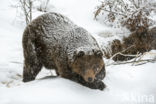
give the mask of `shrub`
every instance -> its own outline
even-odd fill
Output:
[[[115,27],[125,26],[126,27],[132,32],[136,30],[141,28],[142,27],[147,28],[152,25],[152,21],[154,21],[155,20],[151,20],[148,16],[149,16],[151,12],[156,10],[155,8],[156,4],[153,0],[153,3],[152,0],[103,0],[99,6],[98,5],[94,15],[97,20],[101,18],[102,18],[104,23],[109,24],[110,24]]]

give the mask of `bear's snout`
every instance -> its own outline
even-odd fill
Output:
[[[94,71],[90,69],[91,70],[86,70],[85,75],[83,76],[85,81],[90,83],[94,81],[95,77],[95,75]]]
[[[88,76],[90,77],[87,76],[85,77],[84,78],[85,81],[90,83],[94,82],[95,76]]]

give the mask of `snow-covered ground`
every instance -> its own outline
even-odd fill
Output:
[[[22,43],[22,33],[24,29],[24,25],[19,20],[17,16],[17,9],[13,8],[10,5],[16,0],[1,0],[0,3],[0,104],[44,104],[42,103],[49,104],[74,103],[75,104],[111,104],[156,104],[156,63],[149,63],[137,66],[132,66],[132,64],[114,65],[106,66],[107,73],[106,77],[103,81],[108,87],[103,91],[89,89],[69,80],[57,77],[52,77],[50,71],[43,69],[38,76],[36,80],[28,83],[23,83],[22,81],[23,62]],[[93,14],[95,7],[98,3],[98,0],[51,0],[49,8],[51,7],[51,11],[59,12],[67,16],[77,24],[85,28],[92,33],[101,45],[106,45],[108,41],[112,40],[114,38],[121,38],[120,33],[122,32],[117,29],[113,29],[103,25],[93,20]],[[35,13],[34,18],[41,13]],[[144,57],[146,58],[150,58],[151,54]],[[155,53],[156,51],[151,51]]]

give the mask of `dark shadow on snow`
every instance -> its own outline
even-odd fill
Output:
[[[44,77],[37,80],[39,80],[52,79],[58,78],[58,76],[46,76]]]

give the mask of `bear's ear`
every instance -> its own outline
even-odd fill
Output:
[[[77,57],[81,57],[85,55],[84,51],[79,51],[77,55]]]
[[[102,51],[99,50],[95,52],[95,55],[99,57],[102,57],[103,55]]]

